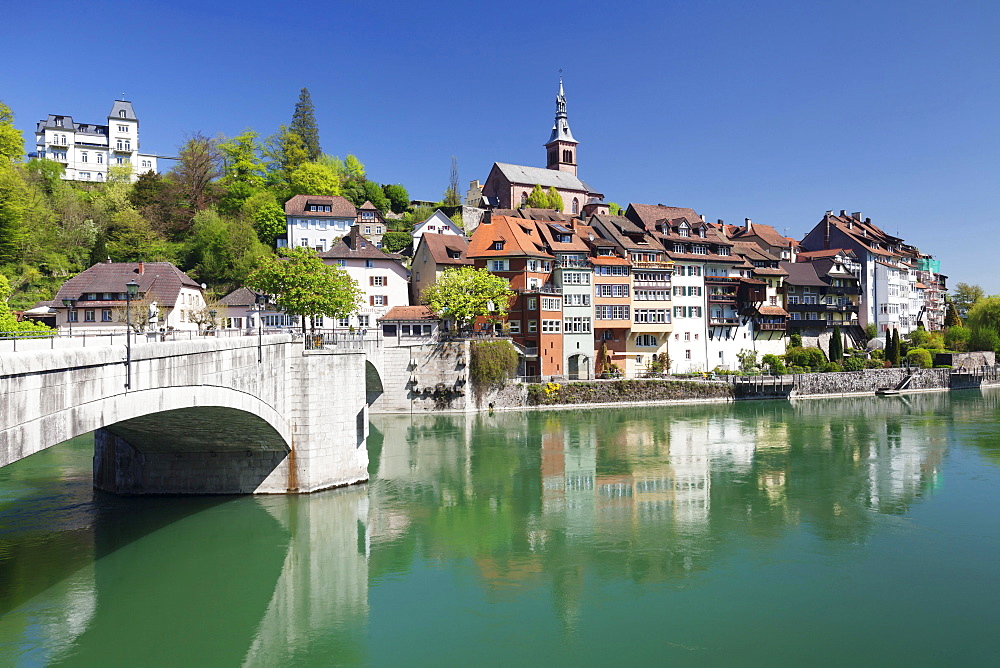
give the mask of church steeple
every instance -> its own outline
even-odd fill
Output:
[[[577,174],[576,149],[578,143],[573,136],[568,121],[566,106],[566,100],[561,76],[560,76],[558,93],[556,99],[556,111],[555,120],[549,140],[545,145],[547,152],[547,168]]]

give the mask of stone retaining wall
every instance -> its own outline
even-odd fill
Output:
[[[872,393],[879,389],[896,389],[907,376],[911,375],[910,383],[903,389],[907,391],[924,390],[942,390],[950,388],[949,379],[952,371],[948,369],[915,369],[908,371],[904,368],[892,368],[890,369],[874,369],[852,372],[817,373],[796,375],[792,396],[807,396],[845,394]]]

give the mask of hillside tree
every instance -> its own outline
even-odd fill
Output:
[[[295,106],[290,128],[291,132],[300,137],[310,161],[317,161],[322,154],[318,127],[314,113],[314,108],[308,88],[303,87],[300,92],[299,98]]]

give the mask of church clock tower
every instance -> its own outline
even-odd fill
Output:
[[[545,146],[547,150],[547,168],[567,172],[577,176],[577,162],[576,158],[578,142],[574,139],[568,122],[566,107],[566,100],[563,87],[562,78],[560,77],[558,94],[556,100],[556,112],[554,125],[549,139]]]

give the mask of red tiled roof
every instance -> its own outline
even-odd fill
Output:
[[[783,316],[787,316],[788,314],[783,308],[776,306],[762,306],[758,308],[758,312],[762,315]]]
[[[695,221],[700,221],[700,217],[693,209],[681,207],[673,207],[661,205],[653,205],[630,203],[628,209],[632,211],[645,227],[649,231],[655,230],[655,222],[664,219],[671,219],[686,218],[691,224]]]
[[[504,216],[493,216],[489,223],[484,222],[476,228],[470,241],[466,257],[475,258],[525,256],[547,258],[554,257],[545,249],[545,240],[541,238],[534,221]],[[497,240],[503,242],[503,248],[498,251],[492,247]]]
[[[449,265],[470,266],[474,264],[467,256],[469,245],[468,240],[464,237],[448,234],[424,233],[421,237],[423,243],[430,253],[436,264],[443,265]],[[458,257],[452,257],[457,251]]]
[[[354,258],[390,260],[401,260],[402,256],[395,253],[388,253],[378,248],[369,240],[360,233],[359,225],[355,225],[350,228],[350,233],[332,246],[329,250],[319,253],[318,256],[323,259],[350,259]]]
[[[417,305],[415,306],[397,306],[393,307],[384,315],[377,320],[381,321],[411,321],[434,320],[439,320],[438,316],[426,305]]]
[[[599,256],[590,258],[592,264],[601,266],[604,265],[630,265],[629,260],[615,256]]]

